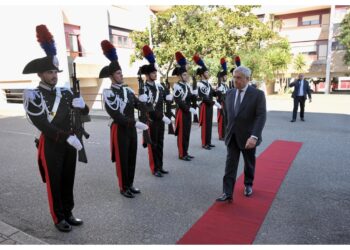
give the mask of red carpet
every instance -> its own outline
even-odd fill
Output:
[[[257,159],[256,166],[255,179],[253,189],[253,196],[248,198],[243,195],[244,186],[243,182],[244,178],[243,173],[238,179],[235,186],[233,203],[221,203],[215,202],[208,210],[190,229],[176,244],[252,244],[261,225],[287,173],[289,168],[301,147],[303,143],[277,140],[272,143]]]

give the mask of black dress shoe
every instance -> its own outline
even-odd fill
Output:
[[[170,172],[166,170],[164,170],[163,168],[159,170],[162,174],[168,174]]]
[[[55,224],[55,226],[59,231],[64,232],[70,232],[72,230],[72,226],[65,220],[61,220],[59,223]]]
[[[297,120],[293,119],[289,122],[295,122]]]
[[[129,191],[133,194],[137,194],[141,193],[140,189],[136,188],[132,186],[132,187],[129,188]]]
[[[83,221],[81,219],[75,218],[72,214],[70,217],[66,218],[66,220],[70,225],[75,226],[79,226],[83,224]]]
[[[191,159],[196,158],[194,156],[188,155],[186,156]]]
[[[225,193],[223,193],[220,197],[216,199],[216,201],[221,202],[226,202],[224,201],[232,202],[232,195],[229,195]]]
[[[211,147],[208,145],[206,145],[204,146],[201,147],[207,150],[211,150]]]
[[[215,147],[215,145],[211,144],[207,145],[210,147]]]
[[[134,198],[135,196],[128,190],[122,191],[121,189],[120,193],[125,197],[130,198]]]
[[[187,156],[183,156],[185,157],[179,157],[179,159],[186,161],[191,161],[191,159]]]
[[[301,121],[305,121],[304,118],[301,118]]]
[[[245,185],[244,194],[244,195],[248,197],[252,195],[253,192],[252,187],[252,186],[247,185],[246,187]]]
[[[160,171],[156,170],[158,171],[155,171],[154,176],[159,177],[163,177],[163,176]]]

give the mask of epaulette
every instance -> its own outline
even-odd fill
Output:
[[[174,90],[175,92],[183,89],[182,88],[178,83],[175,83],[174,86]]]
[[[26,100],[30,101],[34,101],[40,98],[40,94],[38,89],[25,89],[23,92],[23,99]]]
[[[115,95],[111,89],[104,89],[103,92],[103,96],[106,98],[110,98],[115,96]]]

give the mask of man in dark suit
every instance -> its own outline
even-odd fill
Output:
[[[300,103],[300,117],[301,121],[305,121],[304,116],[305,102],[307,98],[308,95],[309,99],[309,103],[310,102],[312,101],[311,96],[311,90],[308,81],[304,80],[304,76],[303,74],[299,74],[298,78],[299,79],[289,84],[289,87],[294,87],[294,90],[292,94],[292,98],[294,99],[293,116],[291,122],[295,122],[296,120],[298,107]]]
[[[264,93],[260,90],[248,85],[251,73],[250,69],[243,66],[239,66],[234,71],[235,88],[228,91],[226,95],[224,110],[227,127],[226,128],[225,143],[227,147],[227,153],[225,173],[223,180],[223,193],[216,201],[232,201],[232,196],[236,178],[240,154],[242,152],[244,160],[244,183],[245,187],[244,192],[244,196],[250,196],[253,192],[252,188],[253,184],[255,168],[255,159],[256,147],[262,142],[262,131],[264,127],[266,119],[266,102]]]

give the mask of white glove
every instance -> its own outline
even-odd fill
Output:
[[[173,95],[171,94],[169,94],[166,96],[166,100],[169,101],[173,101]]]
[[[144,103],[147,102],[148,97],[147,96],[146,94],[141,94],[143,95],[140,95],[138,99],[139,99],[139,101]]]
[[[138,129],[143,130],[147,130],[148,129],[148,125],[147,125],[144,123],[138,121],[135,123],[135,127]]]
[[[67,138],[67,142],[77,150],[80,151],[83,147],[81,143],[77,137],[76,135],[71,135]]]
[[[189,110],[192,114],[196,114],[197,112],[195,111],[197,110],[191,107]]]
[[[78,97],[80,98],[74,98],[72,102],[72,106],[75,108],[78,108],[83,109],[85,107],[85,103],[82,97]]]
[[[215,101],[214,105],[219,109],[221,109],[222,108],[220,104],[216,101]]]
[[[171,123],[171,121],[168,117],[164,116],[163,116],[162,120],[166,125],[167,123],[167,125]]]
[[[189,110],[193,115],[195,115],[199,116],[198,111],[194,108],[191,107]]]
[[[196,90],[192,90],[192,94],[196,95],[197,97],[198,95],[198,89],[194,89]]]

